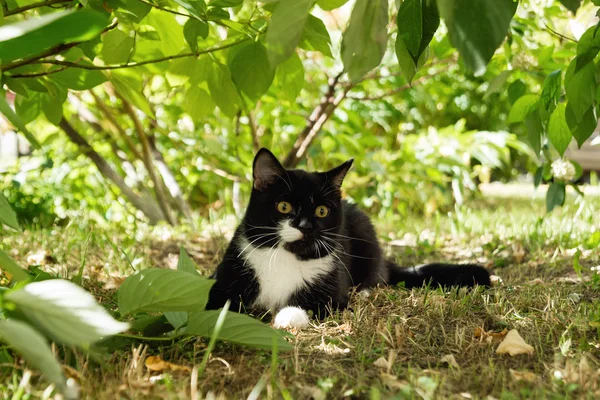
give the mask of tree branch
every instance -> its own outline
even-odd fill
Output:
[[[74,0],[47,0],[44,1],[27,5],[10,10],[4,7],[5,3],[3,2],[4,15],[5,17],[24,12],[29,10],[46,6],[49,6],[60,3],[69,3]]]
[[[249,38],[244,38],[244,39],[231,42],[230,43],[198,51],[194,53],[190,52],[153,59],[122,64],[110,65],[89,65],[68,61],[51,59],[47,60],[40,60],[39,57],[32,61],[25,63],[40,64],[49,64],[89,70],[112,70],[117,69],[138,67],[139,66],[188,57],[196,57],[200,55],[215,52],[229,48],[250,40]],[[10,65],[2,69],[5,71],[15,68],[17,68]],[[49,74],[54,72],[49,71]]]
[[[110,180],[117,186],[128,201],[132,203],[135,207],[143,212],[149,219],[151,224],[155,224],[159,221],[164,219],[162,212],[154,203],[142,198],[133,192],[133,191],[125,182],[122,177],[115,172],[112,168],[92,147],[73,127],[64,117],[60,122],[59,125],[67,135],[73,143],[77,145],[83,153],[91,159],[103,176]]]
[[[176,225],[176,221],[170,211],[167,199],[164,192],[164,182],[158,180],[154,167],[150,145],[142,125],[132,105],[116,91],[115,92],[122,102],[126,112],[132,120],[139,138],[142,145],[142,149],[143,161],[148,172],[149,176],[153,183],[156,196],[160,207],[168,222],[172,225]]]
[[[329,118],[335,109],[343,99],[351,86],[348,86],[339,100],[335,95],[336,87],[343,73],[343,71],[334,77],[330,78],[328,84],[328,88],[320,103],[313,111],[307,120],[307,124],[298,137],[292,148],[288,153],[284,160],[283,164],[285,168],[294,168],[299,162],[304,155],[308,147],[316,135],[323,125]],[[337,104],[333,104],[337,101]]]
[[[74,42],[72,43],[64,44],[60,44],[49,49],[37,55],[3,65],[0,66],[0,70],[4,72],[17,68],[24,65],[35,63],[40,63],[39,61],[41,58],[59,54],[84,42]],[[118,24],[117,20],[115,20],[100,33],[100,35],[115,28]]]
[[[145,0],[136,0],[142,3],[150,6],[159,10],[177,15],[184,16],[184,17],[193,18],[192,16],[188,14],[182,13],[169,9],[162,7],[161,6]]]

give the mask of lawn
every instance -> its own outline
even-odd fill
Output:
[[[67,373],[80,385],[84,397],[93,399],[164,398],[396,398],[600,398],[600,283],[592,268],[600,266],[600,198],[569,199],[566,206],[545,217],[543,201],[526,198],[490,197],[472,201],[455,211],[428,218],[414,216],[378,223],[380,234],[389,254],[404,265],[433,261],[478,262],[490,268],[500,281],[490,289],[460,290],[380,288],[369,296],[353,295],[350,309],[293,334],[294,351],[274,353],[218,342],[202,375],[197,371],[208,341],[194,338],[175,341],[141,341],[122,338],[105,351],[95,347],[88,353],[61,347],[53,347]],[[22,265],[42,265],[38,268],[55,276],[74,278],[82,271],[83,284],[106,308],[115,310],[115,291],[124,278],[135,269],[153,266],[173,268],[181,245],[191,254],[203,274],[210,273],[220,258],[235,222],[230,218],[203,224],[197,231],[164,228],[119,230],[73,223],[52,230],[32,229],[2,237],[0,244]],[[4,360],[0,369],[2,398],[51,398],[51,390],[38,373],[19,363]],[[533,355],[496,355],[498,334],[515,328],[534,349]],[[144,365],[147,356],[157,356],[182,368],[151,371]]]

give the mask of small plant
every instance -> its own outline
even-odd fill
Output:
[[[49,347],[48,339],[59,344],[76,347],[86,350],[91,345],[111,336],[120,334],[131,327],[138,330],[144,330],[152,324],[160,324],[163,332],[174,340],[185,335],[193,335],[211,338],[211,350],[218,339],[269,350],[273,348],[288,350],[292,347],[284,338],[286,334],[248,316],[221,310],[204,311],[212,281],[199,275],[193,262],[182,248],[177,270],[149,269],[138,271],[127,279],[118,291],[118,301],[120,312],[123,316],[134,315],[138,317],[132,324],[115,320],[87,291],[72,282],[61,279],[53,279],[35,282],[32,276],[0,249],[0,267],[14,284],[11,288],[2,287],[0,291],[0,339],[22,356],[30,365],[40,370],[47,379],[68,399],[78,397],[78,391],[74,384],[67,381],[60,365]],[[15,229],[19,229],[17,218],[4,197],[0,193],[0,223]],[[151,337],[124,335],[130,338],[153,340]],[[162,316],[148,318],[148,313],[163,312]],[[203,363],[205,367],[209,351],[208,349]]]

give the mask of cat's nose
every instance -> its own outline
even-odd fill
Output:
[[[306,232],[311,231],[313,227],[312,223],[306,218],[302,218],[299,223],[298,227],[301,231]]]

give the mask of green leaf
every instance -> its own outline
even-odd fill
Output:
[[[183,31],[184,37],[192,52],[196,53],[198,49],[198,37],[207,38],[209,32],[209,28],[207,22],[195,19],[188,19],[184,26]]]
[[[225,8],[230,7],[235,7],[241,5],[243,2],[243,0],[214,0],[210,2],[210,6]]]
[[[42,94],[41,97],[41,106],[44,114],[49,122],[55,125],[58,125],[62,119],[63,115],[63,107],[62,107],[64,100],[59,99],[58,97]]]
[[[118,290],[118,301],[120,312],[124,315],[147,311],[156,311],[160,312],[173,311],[196,311],[203,310],[207,302],[209,291],[214,281],[198,276],[194,276],[186,272],[161,269],[146,269],[129,276]]]
[[[349,77],[352,82],[358,82],[368,72],[379,65],[385,53],[387,44],[388,4],[388,0],[357,0],[354,6],[350,19],[348,27],[343,35],[341,50],[341,54],[344,67]]]
[[[22,312],[29,320],[57,342],[70,345],[86,346],[106,337],[125,331],[129,328],[129,324],[117,321],[101,306],[97,303],[92,295],[73,283],[62,279],[52,279],[39,282],[30,283],[20,289],[9,292],[3,297],[16,305],[18,311]]]
[[[543,176],[543,166],[541,166],[537,168],[534,176],[534,187],[537,188],[540,184],[542,182]]]
[[[571,62],[565,74],[565,86],[566,96],[577,121],[581,120],[587,111],[594,103],[596,92],[595,64],[591,61],[581,68],[577,69],[577,61],[582,56],[577,56]]]
[[[0,113],[4,115],[20,132],[24,134],[27,139],[34,148],[41,150],[41,147],[38,141],[26,127],[24,122],[21,119],[9,105],[5,97],[0,95]]]
[[[195,264],[193,260],[189,256],[182,246],[180,249],[180,254],[177,266],[177,270],[185,272],[195,275],[199,275]]]
[[[137,0],[119,0],[118,9],[114,11],[115,15],[120,22],[133,23],[140,24],[145,17],[150,11],[152,8],[151,4],[144,3]]]
[[[7,62],[36,55],[52,47],[60,44],[87,41],[100,33],[106,27],[108,14],[104,14],[88,9],[82,9],[78,11],[65,11],[49,13],[37,18],[33,17],[24,21],[5,25],[0,28],[0,52],[2,61]]]
[[[536,95],[530,94],[520,97],[513,105],[509,113],[507,121],[509,123],[516,123],[524,121],[527,116],[535,110],[536,110],[539,104],[540,97]]]
[[[338,8],[347,3],[350,0],[316,0],[316,4],[323,10],[328,11]]]
[[[61,367],[55,358],[45,338],[39,333],[25,323],[14,320],[0,320],[0,338],[19,353],[29,364],[40,371],[48,381],[55,384],[59,391],[64,392],[66,386],[66,382]]]
[[[177,59],[171,62],[171,64],[166,74],[166,78],[170,86],[180,86],[189,81],[192,85],[196,85],[200,82],[206,81],[210,72],[211,64],[210,58],[207,56],[202,56],[198,58],[192,57],[188,57]]]
[[[15,263],[7,254],[0,250],[0,269],[1,269],[9,273],[13,278],[17,282],[29,280],[31,277],[28,272]]]
[[[188,320],[188,312],[166,312],[164,315],[169,323],[173,328],[177,329],[187,324]]]
[[[492,79],[489,83],[488,87],[484,96],[484,99],[489,99],[489,97],[496,93],[502,93],[507,80],[511,76],[512,71],[503,71]]]
[[[50,75],[50,79],[69,89],[76,90],[88,90],[101,84],[107,81],[106,76],[101,71],[75,68],[68,68],[64,70]],[[79,64],[88,65],[92,65],[91,63],[83,61]]]
[[[218,339],[230,342],[259,348],[267,350],[271,350],[275,341],[279,350],[290,350],[294,347],[284,339],[288,335],[283,331],[274,329],[258,320],[245,315],[232,312],[227,312],[226,317],[218,336]],[[206,337],[211,337],[215,325],[220,314],[220,310],[205,311],[190,313],[186,333]]]
[[[224,114],[230,117],[234,117],[236,114],[239,107],[240,100],[235,85],[232,80],[229,70],[226,66],[218,63],[212,63],[208,79],[208,85],[211,97],[215,103]]]
[[[314,15],[309,15],[303,31],[299,45],[300,48],[311,51],[320,51],[324,56],[333,57],[331,51],[331,41],[330,36],[324,24],[320,19],[313,16]]]
[[[564,6],[574,14],[576,14],[578,8],[579,8],[581,1],[582,0],[559,0]]]
[[[565,200],[566,195],[565,184],[562,182],[553,182],[549,187],[546,196],[546,206],[547,212],[551,212],[555,207],[563,205]]]
[[[410,55],[416,65],[419,59],[429,44],[439,25],[440,20],[435,3],[424,0],[404,0],[398,10],[397,19],[397,23],[398,31],[396,41],[402,41],[405,49]]]
[[[233,59],[230,65],[231,77],[237,88],[253,100],[258,100],[269,88],[274,78],[274,72],[268,59],[266,50],[262,44],[258,43],[254,43],[241,49]]]
[[[230,15],[228,11],[221,8],[217,8],[213,7],[208,9],[207,16],[208,20],[211,21],[228,20],[230,19]]]
[[[0,224],[4,224],[14,229],[19,230],[20,228],[17,219],[16,215],[8,202],[0,191]]]
[[[560,98],[561,92],[561,80],[562,82],[561,69],[554,71],[547,76],[544,82],[542,91],[541,96],[541,105],[546,112],[551,113],[553,112]]]
[[[25,125],[33,121],[43,112],[42,107],[41,101],[43,93],[35,92],[30,92],[27,97],[19,95],[15,96],[14,102],[16,114]]]
[[[567,124],[572,135],[576,140],[579,147],[581,147],[592,135],[597,125],[597,121],[594,114],[594,108],[590,107],[578,121],[575,114],[567,102],[565,114]]]
[[[123,96],[126,100],[149,116],[154,116],[147,99],[143,94],[143,84],[139,76],[130,75],[125,72],[115,73],[114,71],[111,75],[110,80],[113,85],[119,94]]]
[[[276,74],[276,78],[282,98],[290,102],[294,102],[304,86],[305,80],[304,74],[305,72],[302,62],[297,54],[295,52],[292,56],[278,66]]]
[[[511,0],[476,1],[468,0],[437,0],[439,12],[447,27],[450,40],[453,46],[458,49],[467,67],[477,75],[483,74],[489,61],[506,36],[510,22],[516,10],[518,2]]]
[[[548,128],[548,137],[550,141],[554,146],[562,157],[572,138],[572,135],[567,124],[565,115],[566,107],[565,103],[560,103],[556,108],[550,117]]]
[[[202,21],[206,20],[206,5],[204,0],[172,0],[176,3],[188,11],[190,15]]]
[[[537,156],[540,154],[541,148],[542,139],[543,131],[543,127],[541,119],[538,112],[531,112],[525,119],[524,123],[527,130],[527,138],[529,143]]]
[[[268,50],[268,57],[271,64],[274,67],[289,58],[292,54],[300,41],[311,8],[313,4],[313,0],[280,0],[277,4],[274,11],[267,31],[265,43]]]
[[[215,104],[207,91],[198,87],[190,86],[186,93],[186,101],[183,105],[183,109],[187,112],[195,123],[201,125],[204,123],[204,119],[209,115],[214,114],[215,110]]]
[[[588,53],[590,53],[595,57],[600,49],[600,33],[597,25],[589,28],[587,30],[580,38],[577,44],[577,55],[582,56]]]
[[[524,95],[527,88],[526,86],[521,79],[517,79],[509,85],[507,92],[508,92],[508,98],[511,104],[514,104],[518,99]]]
[[[102,55],[105,64],[124,64],[128,62],[132,56],[132,51],[134,44],[134,39],[122,31],[117,29],[115,29],[106,33],[103,38]]]

